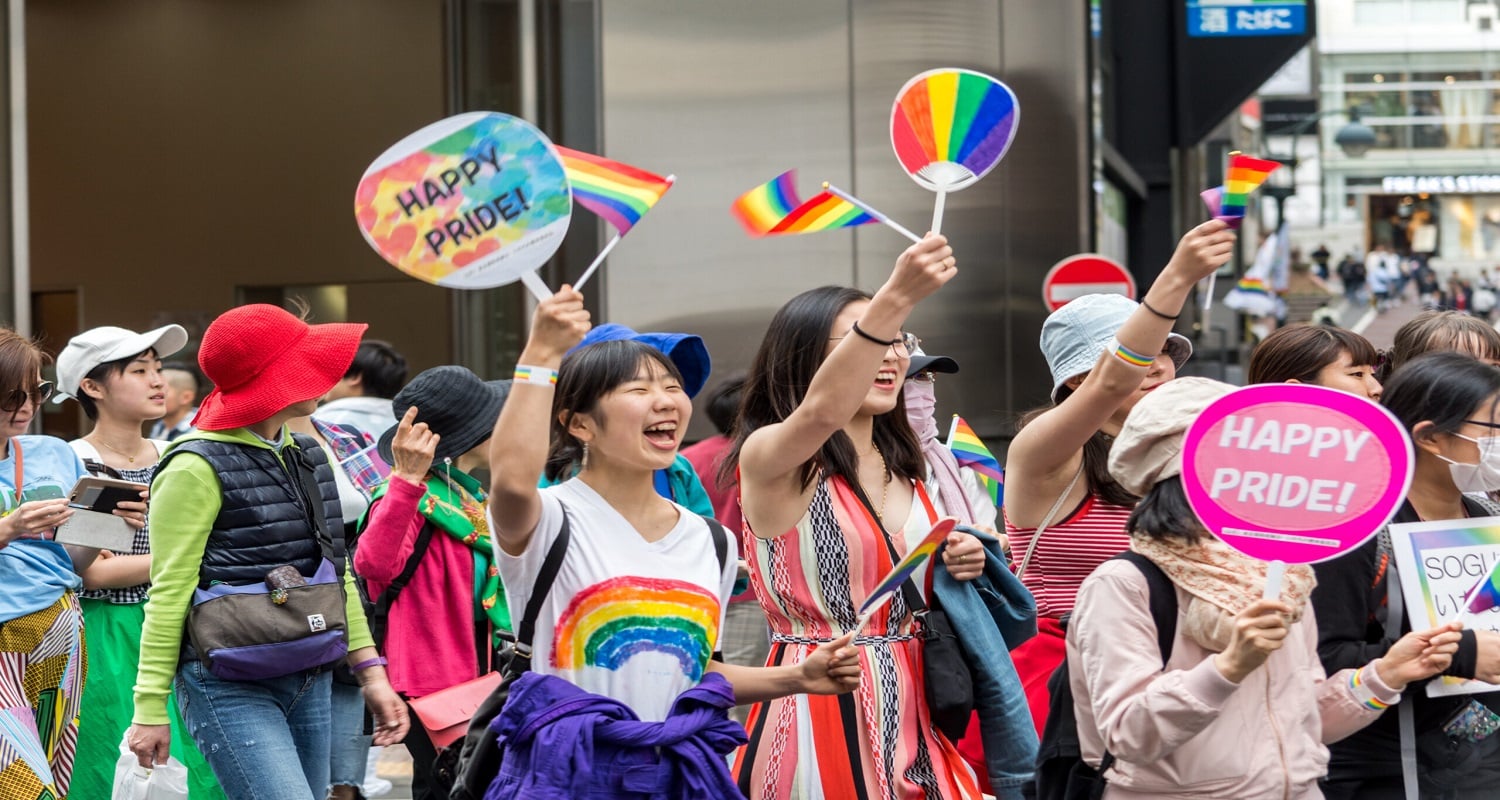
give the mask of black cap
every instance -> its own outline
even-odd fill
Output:
[[[440,437],[435,456],[435,462],[458,457],[480,445],[490,437],[513,381],[507,380],[485,382],[469,369],[460,366],[448,365],[425,370],[399,391],[392,401],[393,414],[400,420],[413,405],[419,409],[415,422],[424,422]],[[392,426],[378,441],[378,451],[387,463],[394,463],[392,444],[398,426]]]
[[[906,377],[911,378],[923,372],[929,372],[953,374],[959,372],[959,366],[955,360],[948,356],[918,355],[912,357]]]

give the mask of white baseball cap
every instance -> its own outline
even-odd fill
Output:
[[[53,399],[56,404],[69,397],[76,397],[82,380],[87,374],[100,365],[154,350],[158,357],[164,358],[181,350],[187,344],[188,336],[183,327],[173,324],[142,333],[111,326],[94,328],[74,336],[57,358],[57,392]]]

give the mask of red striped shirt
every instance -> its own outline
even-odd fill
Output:
[[[1134,507],[1109,504],[1090,493],[1077,510],[1062,522],[1048,526],[1044,531],[1022,581],[1035,598],[1039,616],[1057,619],[1072,610],[1081,583],[1103,562],[1129,548],[1127,521]],[[1018,565],[1032,541],[1036,529],[1014,527],[1007,518],[1004,524]]]

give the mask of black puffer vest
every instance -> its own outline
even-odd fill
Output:
[[[296,467],[297,454],[291,444],[282,450],[288,462],[284,468],[274,451],[266,448],[194,438],[177,445],[161,462],[157,474],[180,452],[191,452],[210,462],[221,486],[221,507],[208,539],[200,570],[200,589],[216,582],[245,586],[263,581],[267,573],[281,565],[290,565],[309,578],[316,572],[322,556]],[[334,553],[344,554],[341,506],[332,469],[322,448],[310,437],[294,433],[294,444],[312,466],[321,495],[327,527],[334,541]]]

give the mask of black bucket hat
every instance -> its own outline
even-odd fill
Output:
[[[462,455],[478,446],[490,437],[511,388],[512,380],[485,382],[467,368],[453,364],[425,370],[398,392],[392,402],[393,413],[400,420],[413,405],[419,409],[415,422],[424,422],[440,437],[435,456],[435,463]],[[379,454],[389,463],[394,464],[392,445],[398,425],[383,433],[378,443]]]

